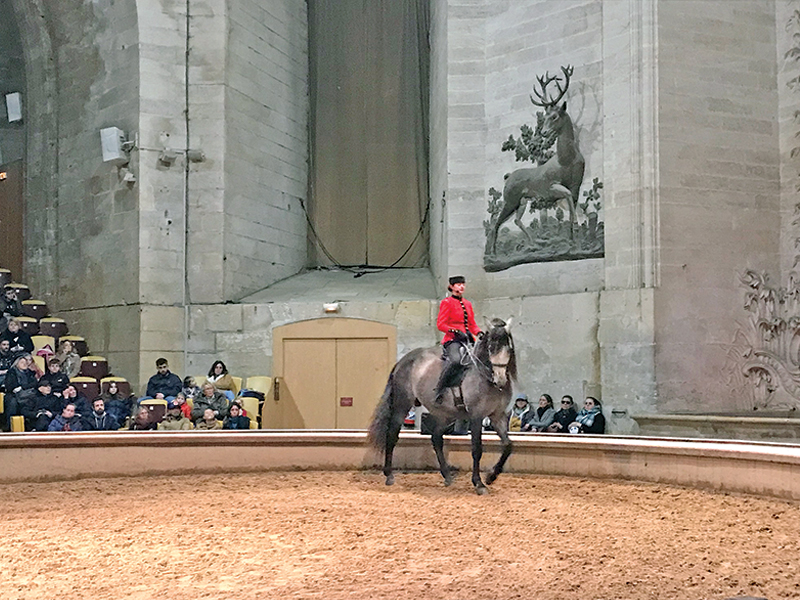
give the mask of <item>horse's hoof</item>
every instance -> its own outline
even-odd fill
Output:
[[[485,481],[486,485],[491,485],[496,481],[497,477],[497,475],[493,473],[491,473],[486,477]]]
[[[395,480],[394,475],[390,475],[386,477],[385,485],[390,486],[394,484]]]
[[[453,478],[450,476],[444,478],[444,483],[445,487],[450,487],[453,483]]]
[[[485,486],[476,486],[475,490],[478,495],[486,495],[490,492],[489,491]]]

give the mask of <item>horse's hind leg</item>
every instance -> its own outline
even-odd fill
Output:
[[[453,480],[450,466],[445,459],[443,447],[444,441],[443,435],[447,425],[442,423],[438,420],[434,420],[434,429],[431,435],[431,442],[439,464],[440,472],[444,479],[445,486],[450,486]]]
[[[385,448],[385,459],[383,472],[386,478],[385,485],[393,485],[395,480],[393,473],[392,463],[393,459],[393,451],[399,439],[399,434],[402,428],[403,419],[404,415],[400,415],[396,411],[391,417],[387,427],[386,443]]]
[[[506,420],[506,415],[497,418],[493,417],[491,420],[492,425],[500,438],[502,446],[501,454],[497,462],[486,477],[486,485],[492,485],[502,471],[507,460],[512,453],[513,447],[508,434],[508,424]]]
[[[472,419],[470,424],[471,430],[471,442],[473,463],[472,480],[476,493],[482,495],[488,493],[488,490],[481,479],[480,470],[480,464],[482,456],[482,419]]]

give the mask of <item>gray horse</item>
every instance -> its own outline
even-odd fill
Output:
[[[393,368],[369,430],[369,443],[385,453],[384,473],[387,485],[393,485],[392,458],[404,418],[416,400],[426,407],[435,423],[431,439],[445,485],[452,484],[452,467],[446,463],[443,448],[444,429],[456,419],[468,419],[471,427],[473,468],[472,482],[478,494],[486,494],[488,490],[481,479],[480,464],[482,453],[482,422],[487,416],[502,442],[502,453],[486,479],[486,484],[493,484],[513,450],[507,431],[508,427],[506,411],[512,394],[511,381],[517,378],[513,340],[510,331],[511,322],[494,319],[471,351],[460,388],[447,390],[441,403],[435,402],[435,389],[443,364],[441,347],[415,349],[402,358]]]

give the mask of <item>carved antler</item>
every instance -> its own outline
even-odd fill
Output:
[[[562,65],[561,69],[564,75],[564,87],[561,86],[561,77],[556,75],[551,77],[547,71],[544,77],[538,76],[537,81],[541,89],[540,93],[534,84],[533,93],[530,97],[532,103],[537,106],[544,108],[555,106],[563,97],[567,92],[573,70],[572,66],[563,67]],[[551,82],[555,82],[558,94],[555,99],[549,99],[547,95],[547,88]],[[534,94],[538,100],[534,99]]]

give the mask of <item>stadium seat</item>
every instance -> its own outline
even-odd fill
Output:
[[[100,385],[101,393],[107,392],[111,382],[116,382],[119,391],[123,396],[127,397],[131,395],[131,385],[125,378],[112,376],[108,376],[100,379]]]
[[[259,403],[258,398],[241,396],[237,400],[241,402],[244,409],[247,413],[247,415],[251,420],[251,428],[257,428],[259,426],[253,427],[252,422],[257,424],[257,420],[259,413]]]
[[[58,339],[64,336],[68,333],[68,327],[65,320],[57,317],[47,317],[49,318],[44,318],[39,321],[39,329],[42,334],[46,335],[50,335]]]
[[[242,377],[231,376],[232,381],[233,380],[235,388],[233,391],[234,395],[238,395],[242,388],[243,377],[242,379]]]
[[[167,405],[167,401],[162,399],[147,399],[140,402],[140,407],[146,407],[150,413],[150,423],[160,423],[163,419],[166,413]]]
[[[257,422],[255,418],[250,418],[250,429],[259,429],[258,423]]]
[[[4,413],[5,412],[4,407],[4,393],[2,392],[0,392],[0,413]]]
[[[107,359],[103,357],[89,355],[91,356],[86,356],[81,359],[81,365],[79,373],[80,376],[93,378],[97,380],[101,380],[109,375],[109,368]]]
[[[14,289],[17,295],[17,299],[21,302],[27,300],[31,298],[31,293],[29,288],[27,285],[18,283],[11,282],[4,285],[5,289]]]
[[[48,372],[45,361],[45,357],[37,355],[33,355],[32,357],[37,367],[44,373]]]
[[[39,322],[37,319],[25,316],[17,317],[17,319],[20,324],[20,329],[26,333],[30,336],[34,336],[38,334],[40,330]]]
[[[79,356],[83,357],[89,355],[89,349],[87,344],[85,340],[82,336],[72,335],[63,335],[59,341],[70,341],[72,344],[75,351]]]
[[[79,394],[84,395],[90,402],[100,394],[100,385],[96,378],[78,376],[70,379],[70,383],[74,385]]]
[[[0,268],[0,285],[4,286],[7,284],[12,282],[12,274],[10,270],[4,268]]]
[[[272,384],[272,378],[265,376],[252,376],[247,378],[245,388],[257,391],[262,393],[266,396],[271,392]]]
[[[22,306],[24,315],[38,320],[49,316],[49,310],[47,304],[43,301],[30,299],[22,302]]]
[[[34,352],[43,348],[49,345],[51,349],[55,352],[56,351],[55,344],[55,340],[52,336],[46,335],[32,335],[32,341],[34,345]]]
[[[25,430],[24,417],[20,415],[15,416],[11,417],[11,432],[24,432]]]

